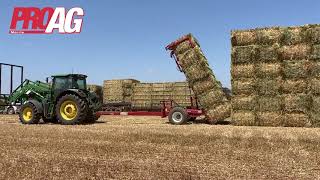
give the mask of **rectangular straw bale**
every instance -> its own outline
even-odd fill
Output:
[[[286,113],[284,116],[284,121],[283,123],[285,127],[310,127],[311,125],[311,123],[308,115],[303,113]]]
[[[212,106],[206,110],[205,115],[208,120],[211,121],[213,120],[222,121],[227,118],[230,117],[231,111],[231,106],[230,102],[226,101],[220,105]]]
[[[281,72],[282,68],[281,67],[281,63],[265,63],[261,62],[263,63],[257,63],[256,66],[256,73],[257,77],[262,77],[260,78],[269,77],[277,77],[281,76]]]
[[[185,68],[197,63],[199,63],[199,59],[205,59],[205,55],[204,57],[203,53],[199,47],[194,47],[196,48],[190,49],[180,54],[176,54],[177,58],[183,67],[185,67]],[[208,65],[208,63],[207,61],[203,61],[201,62],[207,65]]]
[[[238,95],[243,94],[250,95],[254,93],[255,93],[255,79],[253,78],[244,78],[242,79],[232,80],[231,84],[232,86],[232,92],[234,95]]]
[[[286,45],[294,45],[298,44],[305,43],[308,41],[307,32],[307,28],[309,28],[305,26],[303,27],[293,27],[283,28],[281,31],[282,35],[281,44]]]
[[[311,99],[310,95],[301,93],[299,94],[289,94],[283,95],[284,99],[284,110],[287,112],[300,112],[307,113],[309,109],[309,107],[311,103]]]
[[[308,81],[302,79],[298,80],[286,79],[288,80],[284,80],[282,87],[283,94],[284,93],[288,94],[293,93],[305,93],[309,92],[309,88]]]
[[[292,60],[305,59],[309,59],[311,51],[311,45],[307,44],[297,44],[299,45],[287,46],[283,46],[280,48],[279,49],[279,58],[281,58],[283,60]]]
[[[231,34],[231,40],[232,46],[243,46],[252,45],[256,43],[257,39],[257,37],[255,31],[251,30],[253,31],[233,31]]]
[[[320,78],[314,78],[310,80],[310,85],[311,91],[313,95],[320,95]]]
[[[282,34],[280,28],[278,27],[275,27],[271,28],[264,28],[256,29],[257,43],[257,44],[262,45],[273,45],[280,42],[282,38]]]
[[[283,81],[281,77],[277,78],[260,78],[256,80],[256,90],[259,95],[279,95],[281,92],[281,88]]]
[[[306,31],[309,43],[316,44],[320,44],[320,26],[318,25],[312,25],[311,27],[310,25]]]
[[[309,59],[319,61],[320,59],[320,44],[316,44],[312,46],[312,49],[310,54]]]
[[[207,109],[211,107],[215,106],[219,104],[223,101],[225,100],[225,95],[223,91],[219,91],[211,90],[208,92],[203,94],[197,95],[198,101],[203,108]]]
[[[190,34],[187,34],[189,35],[185,35],[191,39],[189,40],[191,41],[185,41],[181,43],[175,48],[175,50],[174,51],[176,55],[185,53],[185,52],[190,50],[194,48],[193,45],[194,44],[196,46],[196,47],[200,47],[200,44],[199,44],[197,39]],[[190,42],[194,43],[192,44],[189,42],[192,41]]]
[[[307,60],[287,60],[283,61],[283,73],[285,78],[305,78],[309,77],[310,67],[311,69],[310,62]]]
[[[251,63],[256,59],[257,53],[257,46],[241,46],[237,47],[232,47],[231,58],[232,63],[235,64],[248,63],[246,64]]]
[[[257,112],[257,118],[256,116],[257,125],[261,126],[265,126],[278,127],[283,125],[283,121],[284,121],[283,115],[280,110],[280,112]]]
[[[255,68],[254,64],[240,64],[238,65],[233,65],[231,69],[231,75],[233,78],[234,79],[247,78],[251,78],[255,76]]]
[[[232,110],[234,111],[231,113],[232,124],[238,126],[252,126],[256,125],[256,116],[254,112],[252,111],[236,111]]]
[[[320,58],[319,61],[311,61],[310,64],[310,73],[312,77],[316,77],[320,78]]]
[[[210,90],[213,89],[219,88],[220,84],[217,83],[214,77],[215,76],[211,76],[207,77],[208,78],[201,80],[203,81],[197,81],[191,84],[193,90],[196,95],[198,95]]]
[[[193,82],[198,81],[207,77],[211,75],[212,73],[212,71],[207,65],[199,63],[196,63],[184,69],[185,74],[187,78],[190,82]],[[205,67],[207,68],[204,68]]]
[[[256,101],[257,101],[256,107],[257,111],[266,112],[268,112],[281,111],[282,109],[283,102],[281,96],[279,95],[277,96],[259,96]]]
[[[242,110],[251,111],[255,110],[256,106],[256,104],[257,96],[253,95],[250,96],[244,95],[240,96],[235,96],[233,97],[231,102],[232,106],[232,109],[237,111],[238,110]]]
[[[278,45],[274,45],[272,46],[261,46],[257,47],[257,52],[256,50],[257,55],[255,61],[258,62],[268,62],[266,63],[275,62],[279,62],[278,53],[279,46]]]

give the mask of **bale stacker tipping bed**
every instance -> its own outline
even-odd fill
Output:
[[[196,99],[190,96],[191,106],[184,108],[180,106],[173,100],[166,100],[160,101],[161,108],[160,111],[129,111],[125,112],[119,111],[102,111],[96,112],[97,116],[106,115],[114,115],[133,116],[159,116],[163,118],[169,117],[168,118],[170,123],[173,124],[180,125],[186,123],[187,121],[194,120],[198,117],[204,114],[203,113],[203,112],[199,107]]]

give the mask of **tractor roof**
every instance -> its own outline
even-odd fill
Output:
[[[59,74],[57,75],[53,75],[51,76],[55,78],[58,77],[76,77],[85,78],[88,76],[81,74]]]

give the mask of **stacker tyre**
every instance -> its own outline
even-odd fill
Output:
[[[180,107],[174,107],[169,113],[168,118],[170,123],[176,125],[180,125],[184,124],[188,121],[189,117],[187,113],[184,108]]]
[[[38,111],[37,107],[33,104],[30,102],[24,103],[21,107],[19,115],[20,122],[23,124],[35,124],[39,123],[40,117],[41,119],[41,115]]]
[[[56,111],[56,116],[58,120],[61,124],[67,125],[71,125],[80,124],[84,121],[87,115],[87,105],[86,101],[80,98],[79,96],[71,94],[66,94],[59,99],[56,106],[55,113]]]

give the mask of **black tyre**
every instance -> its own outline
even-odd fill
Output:
[[[189,118],[187,113],[184,108],[180,107],[174,107],[169,113],[168,118],[171,124],[177,125],[181,125],[186,123],[187,122]]]
[[[86,117],[84,122],[89,123],[94,123],[100,118],[97,116],[93,113],[92,112],[92,111],[89,110],[87,116],[88,117]]]
[[[7,112],[7,114],[11,114],[9,115],[15,114],[15,111],[13,107],[8,107]]]
[[[41,119],[41,115],[38,111],[38,110],[35,105],[29,102],[24,104],[21,107],[19,115],[20,122],[23,124],[35,124],[39,123],[40,117]]]
[[[87,105],[86,101],[75,95],[71,94],[66,94],[59,99],[56,106],[55,113],[56,111],[56,116],[58,120],[61,124],[68,125],[81,124],[85,119],[87,115]]]

